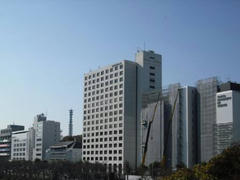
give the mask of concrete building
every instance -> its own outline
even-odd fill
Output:
[[[11,158],[11,144],[12,132],[18,131],[20,130],[24,130],[24,126],[16,125],[8,125],[6,129],[2,129],[0,132],[0,160],[10,160]]]
[[[12,139],[11,156],[11,160],[30,160],[30,154],[29,135],[29,131],[17,131],[12,133]]]
[[[162,88],[162,56],[158,54],[157,54],[153,51],[138,51],[136,54],[136,62],[139,66],[141,68],[138,68],[138,91],[142,92],[141,93],[141,94],[144,93],[151,91],[155,89],[161,90]]]
[[[146,141],[148,128],[149,126],[149,122],[153,119],[149,136],[148,145],[148,150],[146,156],[145,165],[149,166],[148,165],[154,162],[159,162],[162,160],[164,147],[164,135],[165,131],[164,126],[165,128],[164,119],[164,102],[162,98],[158,100],[158,96],[161,95],[161,91],[158,90],[143,94],[143,101],[142,105],[143,105],[141,113],[141,123],[142,127],[141,131],[142,153],[141,153],[143,156]],[[156,105],[156,110],[154,120],[153,117],[155,107]]]
[[[51,161],[60,161],[58,160],[65,161],[77,162],[81,160],[82,160],[82,144],[79,142],[71,141],[67,141],[65,142],[60,142],[52,146],[51,145],[49,149],[47,149],[46,154],[46,160]]]
[[[156,54],[152,51],[141,51],[136,54],[136,62],[133,62],[125,60],[113,65],[108,66],[89,73],[85,74],[84,91],[83,144],[83,160],[93,162],[100,162],[106,164],[110,169],[117,170],[122,170],[124,162],[128,161],[131,167],[135,168],[140,165],[141,157],[141,121],[142,93],[158,88],[161,88],[161,56]],[[148,78],[147,82],[144,81]]]
[[[199,136],[200,140],[200,150],[199,148],[201,162],[205,162],[209,160],[213,157],[215,153],[214,146],[214,126],[216,123],[216,95],[218,88],[219,82],[217,78],[216,77],[212,77],[212,78],[205,79],[203,80],[199,80],[197,83],[197,88],[199,96],[199,104],[200,130]]]
[[[34,118],[33,129],[31,136],[33,147],[33,160],[37,159],[44,160],[45,160],[45,153],[46,151],[50,146],[55,144],[59,142],[60,140],[60,123],[58,122],[47,120],[46,116],[43,115],[45,114],[39,114]]]
[[[215,129],[215,154],[218,154],[228,147],[233,143],[239,143],[240,141],[240,130],[239,132],[240,126],[240,84],[233,83],[231,82],[226,82],[228,83],[221,84],[219,88],[219,92],[216,95],[216,109],[217,117]]]
[[[197,95],[197,91],[195,87],[186,86],[179,89],[179,116],[177,132],[178,136],[177,137],[177,164],[184,164],[187,168],[191,168],[192,166],[198,162],[198,140],[199,142],[198,135],[198,116]]]
[[[122,62],[85,74],[84,99],[83,139],[83,160],[93,162],[100,162],[106,164],[111,168],[118,169],[122,169],[124,161],[128,160],[131,166],[135,168],[136,162],[137,136],[136,121],[137,123],[136,114],[136,73],[137,67],[135,63],[128,61],[122,61]]]

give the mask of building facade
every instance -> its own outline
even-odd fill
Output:
[[[6,129],[2,129],[0,132],[0,160],[10,160],[11,158],[11,144],[12,132],[22,130],[24,130],[24,126],[16,125],[8,125]]]
[[[218,88],[219,82],[217,78],[215,77],[214,77],[206,79],[200,80],[197,82],[197,88],[199,96],[199,114],[200,122],[199,126],[200,130],[200,150],[199,148],[201,162],[205,162],[209,160],[213,157],[215,153],[214,146],[214,127],[216,123],[216,95]]]
[[[31,132],[30,136],[32,140],[33,148],[33,155],[32,159],[34,160],[36,159],[45,160],[45,157],[46,151],[50,146],[55,144],[59,142],[60,140],[60,132],[61,134],[60,127],[60,123],[58,122],[47,120],[46,116],[43,114],[38,114],[34,119],[33,127],[33,131]]]
[[[30,157],[29,135],[29,131],[17,131],[12,133],[12,139],[11,156],[11,160],[30,160],[31,155]]]
[[[199,142],[198,133],[198,121],[197,100],[197,91],[195,87],[186,86],[179,89],[179,116],[177,132],[177,164],[179,165],[184,164],[187,168],[191,168],[194,164],[196,164],[198,160],[198,140]]]
[[[82,160],[82,147],[81,142],[69,141],[65,141],[67,142],[60,142],[52,146],[51,145],[49,149],[47,149],[46,156],[46,160],[51,161],[66,161],[77,162]]]
[[[128,61],[122,61],[122,62],[85,74],[84,96],[83,141],[83,160],[91,162],[100,162],[106,164],[110,169],[121,170],[123,166],[124,161],[128,160],[131,166],[135,166],[136,160],[136,128],[136,72],[137,68],[135,63]]]
[[[154,92],[147,93],[143,95],[143,105],[141,113],[141,123],[142,127],[141,132],[142,152],[141,154],[143,155],[146,142],[147,138],[147,134],[149,126],[150,121],[152,121],[151,128],[151,130],[149,134],[148,145],[147,143],[148,148],[145,161],[145,165],[147,166],[154,162],[159,162],[162,160],[164,148],[164,133],[165,131],[164,126],[165,128],[164,119],[164,102],[162,99],[158,99],[159,94],[160,95],[161,91],[152,91]],[[154,116],[154,111],[156,107],[155,115]]]
[[[83,144],[83,160],[93,162],[98,162],[106,164],[110,170],[122,170],[124,162],[128,161],[131,168],[135,168],[140,165],[141,157],[141,121],[142,93],[146,91],[155,89],[161,86],[159,66],[161,66],[161,60],[153,51],[143,51],[136,54],[136,62],[133,62],[125,60],[113,65],[108,66],[89,73],[85,74],[84,79],[84,91]],[[148,80],[147,86],[144,82],[143,84],[146,75]],[[145,61],[149,61],[149,63],[145,63]],[[155,60],[157,63],[154,64]]]
[[[232,143],[239,143],[240,141],[240,130],[239,132],[240,126],[240,85],[235,83],[228,82],[223,84],[219,86],[219,91],[216,95],[216,108],[217,118],[215,128],[215,154],[219,154],[220,153],[225,149],[229,147]]]

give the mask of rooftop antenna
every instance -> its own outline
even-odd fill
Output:
[[[45,115],[47,118],[48,114],[48,110],[47,108]]]
[[[144,40],[144,42],[144,50],[145,52],[145,47],[146,45]]]

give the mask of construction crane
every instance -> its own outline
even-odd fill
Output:
[[[174,115],[174,114],[176,107],[177,100],[178,98],[179,90],[178,90],[175,98],[173,108],[171,112],[169,121],[168,121],[166,137],[164,137],[164,144],[163,157],[160,163],[161,163],[163,168],[164,167],[166,166],[166,149],[168,140],[169,132]],[[141,166],[145,166],[145,161],[148,148],[148,144],[149,138],[150,133],[152,124],[155,118],[155,116],[158,104],[160,100],[161,93],[159,93],[157,101],[155,105],[152,118],[149,122],[148,127],[146,139],[144,149],[142,160]]]

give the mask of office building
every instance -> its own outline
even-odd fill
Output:
[[[11,156],[11,160],[30,160],[30,156],[29,135],[29,131],[17,131],[12,133],[12,139]]]
[[[76,162],[81,161],[82,157],[82,146],[81,142],[71,141],[67,141],[63,142],[60,142],[54,145],[49,147],[46,152],[46,160],[51,161],[67,161]]]
[[[60,123],[58,122],[47,120],[46,116],[43,114],[39,114],[34,118],[33,129],[30,136],[31,136],[33,147],[33,160],[37,159],[44,160],[45,160],[45,155],[46,151],[50,146],[55,144],[59,142],[60,140]]]
[[[136,135],[137,131],[136,126],[137,119],[136,118],[136,72],[137,68],[135,63],[128,61],[122,61],[122,62],[85,74],[84,99],[84,108],[83,131],[83,160],[93,162],[98,162],[107,164],[110,169],[121,170],[123,166],[124,161],[128,160],[131,166],[135,166],[136,160],[136,141],[137,137]]]
[[[205,162],[211,159],[214,155],[214,126],[216,123],[216,95],[218,88],[219,82],[217,78],[215,77],[214,77],[206,79],[200,80],[197,82],[197,88],[199,96],[199,109],[200,125],[199,123],[200,131],[200,150],[199,148],[201,162]]]
[[[24,126],[16,125],[8,125],[6,129],[2,129],[0,132],[0,160],[10,160],[11,158],[11,144],[12,132],[22,130],[24,130]]]
[[[231,82],[226,82],[228,83],[221,84],[219,88],[219,92],[216,95],[216,108],[217,118],[215,128],[215,154],[220,154],[224,149],[228,148],[231,144],[240,142],[240,110],[239,112],[240,104],[240,84],[233,83]]]
[[[140,165],[141,157],[141,121],[141,116],[140,116],[142,104],[142,93],[159,88],[161,88],[161,56],[156,54],[152,51],[141,51],[136,54],[136,62],[133,62],[125,60],[115,64],[101,68],[95,71],[85,74],[84,91],[84,101],[83,136],[83,160],[93,162],[99,162],[108,165],[110,170],[122,170],[124,162],[128,161],[130,165],[133,169]],[[146,77],[147,76],[147,82],[144,82]]]

